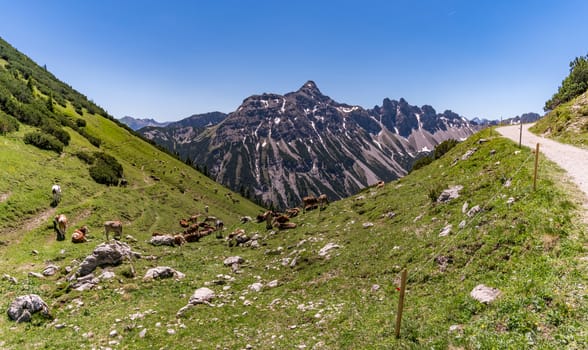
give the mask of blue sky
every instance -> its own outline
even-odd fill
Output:
[[[532,112],[539,112],[567,74],[569,60],[588,53],[588,0],[502,0],[488,1],[466,0],[443,0],[279,1],[212,0],[176,1],[73,0],[1,1],[0,36],[65,82],[84,94],[118,118],[125,116],[162,120],[178,120],[196,113],[213,111],[232,112],[248,96],[265,92],[285,93],[296,90],[308,80],[314,80],[323,93],[338,101],[369,108],[381,103],[384,98],[398,99],[403,96],[412,105],[430,104],[438,111],[449,109],[468,118],[481,117],[496,119]]]

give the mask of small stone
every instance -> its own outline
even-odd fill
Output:
[[[144,338],[146,336],[147,330],[146,328],[145,328],[141,330],[138,335],[140,338]]]
[[[110,337],[114,337],[118,336],[118,331],[116,330],[112,330],[109,334]]]
[[[30,272],[29,271],[28,276],[38,278],[44,278],[44,276],[40,273],[34,272]]]
[[[264,284],[257,282],[252,284],[249,287],[249,289],[256,292],[260,292],[262,289]]]
[[[477,213],[481,211],[481,207],[478,205],[477,205],[473,207],[467,212],[467,216],[470,217],[472,217],[477,214]]]
[[[167,333],[171,335],[177,334],[175,333],[177,332],[173,329],[167,329]]]
[[[273,280],[269,282],[268,281],[267,287],[272,288],[274,288],[278,286],[278,280]]]
[[[371,290],[372,292],[376,292],[380,289],[380,285],[376,284],[374,284],[373,286],[372,284]]]
[[[58,323],[60,324],[56,324],[55,327],[57,329],[62,329],[66,327],[66,325],[62,323]]]
[[[509,205],[513,204],[515,202],[515,198],[513,197],[509,197],[506,203]]]
[[[467,224],[465,220],[462,220],[459,224],[458,226],[460,230],[461,229],[465,228],[466,224]]]
[[[447,236],[451,233],[452,225],[450,224],[443,228],[439,234],[440,237],[443,237]]]
[[[238,256],[231,256],[233,257],[229,257],[224,260],[223,263],[226,266],[231,266],[237,264],[241,264],[245,261],[242,257]]]
[[[331,250],[340,248],[340,246],[334,243],[330,242],[331,243],[327,243],[323,248],[322,247],[318,254],[319,256],[324,257],[328,255]]]
[[[470,296],[475,299],[483,303],[490,303],[496,299],[502,292],[498,289],[490,287],[481,284],[478,285],[471,291]]]

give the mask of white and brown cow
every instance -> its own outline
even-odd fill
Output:
[[[52,201],[51,205],[54,207],[57,206],[60,201],[61,197],[61,186],[56,184],[52,186]]]
[[[65,236],[67,227],[67,218],[64,214],[60,214],[55,217],[53,222],[54,224],[54,229],[56,233],[57,237],[55,238],[59,241],[65,240]]]
[[[72,239],[72,243],[82,243],[87,242],[87,238],[86,236],[89,232],[88,228],[85,225],[80,228],[75,230],[72,234],[71,241]]]
[[[113,232],[113,238],[117,240],[119,240],[122,236],[122,223],[119,221],[105,221],[104,225],[106,240],[109,240],[109,232]]]

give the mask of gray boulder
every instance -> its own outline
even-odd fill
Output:
[[[240,264],[244,262],[245,261],[242,257],[238,256],[231,256],[233,257],[229,257],[224,260],[223,263],[226,266],[231,266],[236,264]]]
[[[437,202],[442,203],[444,203],[457,198],[459,197],[459,192],[463,189],[463,185],[457,185],[455,186],[454,186],[444,190],[440,195],[437,200]]]
[[[487,304],[494,301],[502,292],[498,289],[490,287],[481,284],[478,285],[471,291],[470,296],[478,301],[482,303],[486,303]]]
[[[216,297],[215,292],[208,288],[203,287],[196,290],[190,298],[187,305],[183,307],[177,312],[176,317],[182,317],[185,312],[190,308],[196,305],[201,304],[206,304],[210,306],[214,306],[209,302]]]
[[[154,246],[164,246],[162,245],[168,246],[172,246],[172,248],[175,244],[174,239],[174,237],[170,235],[160,235],[156,236],[153,236],[149,242],[151,244]]]
[[[166,266],[157,266],[159,267],[152,268],[147,271],[143,279],[145,281],[150,281],[156,279],[172,278],[181,279],[185,277],[185,274]]]
[[[48,318],[52,318],[49,312],[48,306],[38,295],[34,294],[31,294],[18,297],[12,302],[7,312],[10,319],[17,322],[30,322],[33,314],[39,312],[44,316]]]
[[[120,265],[125,259],[130,259],[133,257],[140,257],[139,253],[132,252],[130,246],[126,243],[115,240],[100,244],[95,249],[92,254],[86,257],[84,261],[80,265],[80,267],[77,273],[78,277],[87,275],[93,272],[97,267],[114,266]]]

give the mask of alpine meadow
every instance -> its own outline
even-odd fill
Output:
[[[418,107],[386,99],[381,107],[360,111],[345,120],[352,106],[333,102],[308,81],[298,92],[282,96],[258,96],[243,101],[247,108],[228,115],[212,114],[191,141],[196,143],[199,154],[179,153],[165,133],[179,130],[148,128],[161,139],[148,140],[0,38],[0,295],[0,349],[541,349],[586,349],[588,342],[588,263],[585,196],[556,164],[538,154],[538,177],[534,185],[535,151],[504,138],[492,127],[476,129],[452,112],[436,113],[430,106]],[[257,146],[236,133],[246,126],[227,127],[243,119],[275,139],[288,136],[285,121],[262,124],[287,106],[301,120],[308,117],[307,137],[321,127],[310,115],[314,101],[325,101],[325,113],[363,137],[348,137],[351,152],[344,152],[345,127],[318,141],[287,148],[277,141],[272,145],[280,157],[257,161],[237,153],[241,144],[253,155]],[[586,79],[573,74],[574,84],[564,81],[562,89],[574,89],[573,93],[558,93],[546,106],[550,112],[534,126],[537,133],[586,148],[588,104]],[[285,179],[302,166],[305,177],[283,197],[267,192],[261,201],[239,189],[239,180],[253,181]],[[312,185],[313,162],[303,158],[316,155],[324,162],[319,181],[332,183],[328,203],[304,205],[298,198],[318,194],[326,185]],[[463,125],[462,140],[430,136],[451,126],[426,128],[425,115],[442,120],[445,125]],[[228,188],[212,179],[213,164],[234,164]],[[391,170],[374,164],[373,157],[389,157],[398,171],[379,183],[368,174],[383,176]],[[403,269],[408,274],[399,338],[396,327]],[[384,130],[390,146],[372,147],[370,136]],[[60,213],[66,216],[65,241],[56,240]],[[212,145],[233,157],[205,159]],[[73,243],[71,234],[85,226],[85,242]],[[494,297],[480,301],[473,291],[482,289]],[[50,189],[59,184],[62,194],[56,201]],[[574,67],[585,69],[585,58],[580,57]],[[352,157],[365,154],[365,167]],[[277,167],[288,160],[290,174]],[[406,153],[393,162],[396,149]],[[106,239],[105,223],[114,230]],[[393,114],[395,124],[382,127]],[[346,164],[333,156],[345,153]],[[395,130],[405,120],[406,132]],[[265,201],[281,197],[278,204]],[[272,105],[274,97],[284,102]]]

